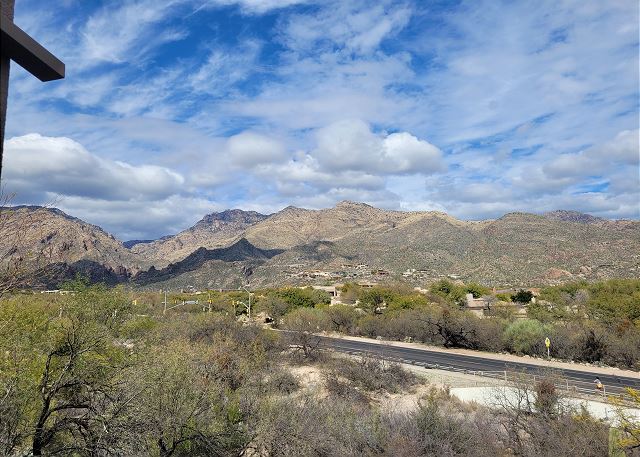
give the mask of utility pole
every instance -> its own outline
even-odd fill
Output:
[[[248,303],[247,312],[248,310],[248,318],[251,319],[251,293],[249,289],[247,288],[248,286],[247,284],[247,287],[243,286],[240,287],[247,292],[249,296]]]
[[[167,293],[165,289],[164,292],[164,304],[163,315],[165,315],[167,310]]]

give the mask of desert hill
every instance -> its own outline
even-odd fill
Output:
[[[166,236],[156,241],[135,243],[131,248],[131,252],[135,253],[157,268],[165,267],[170,263],[183,259],[193,252],[200,248],[214,249],[228,246],[238,240],[247,228],[269,217],[253,211],[246,212],[238,209],[233,209],[207,215],[193,226],[173,236]]]
[[[530,285],[580,279],[594,280],[615,277],[637,277],[640,273],[640,222],[608,220],[570,211],[557,211],[545,214],[509,213],[495,220],[462,221],[440,212],[408,212],[383,210],[362,203],[342,202],[332,208],[317,210],[288,207],[269,216],[235,209],[207,215],[192,227],[177,234],[152,241],[122,243],[98,227],[69,216],[58,210],[35,207],[4,208],[0,217],[0,254],[7,258],[46,252],[45,260],[56,272],[55,278],[87,270],[93,279],[103,274],[107,282],[133,281],[136,285],[181,287],[238,284],[250,278],[255,285],[355,280],[392,280],[396,278],[421,283],[447,276],[494,285]]]
[[[9,257],[24,259],[26,263],[63,263],[70,264],[80,261],[91,261],[125,274],[125,270],[136,273],[140,268],[139,259],[117,239],[99,227],[85,222],[69,215],[55,208],[48,208],[36,206],[17,206],[6,208],[0,208],[0,258],[5,260]]]

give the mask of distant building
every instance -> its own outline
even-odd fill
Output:
[[[321,290],[326,292],[332,297],[336,297],[339,295],[339,291],[336,285],[330,286],[326,286],[312,285],[311,287],[316,290]]]
[[[485,310],[488,310],[490,306],[490,299],[487,297],[474,298],[473,294],[469,293],[466,296],[466,307],[468,310],[481,317],[484,316]]]

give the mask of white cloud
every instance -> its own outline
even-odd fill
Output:
[[[188,0],[138,0],[121,3],[117,8],[110,4],[93,14],[88,20],[81,33],[82,39],[82,56],[88,65],[103,62],[120,63],[136,59],[147,50],[165,42],[178,40],[184,38],[187,34],[174,28],[166,27],[158,30],[156,26],[167,19],[176,8],[184,4]]]
[[[24,198],[23,194],[32,196],[57,194],[107,200],[144,200],[160,199],[179,192],[184,180],[180,175],[166,168],[150,165],[133,166],[124,162],[106,160],[91,154],[80,144],[68,138],[60,137],[44,137],[38,134],[30,134],[9,139],[5,144],[5,163],[3,169],[3,179],[9,191],[17,192],[19,198]]]
[[[293,5],[309,3],[309,0],[208,0],[200,7],[197,9],[205,8],[236,5],[240,7],[243,12],[250,14],[262,14],[274,10],[288,7]]]
[[[577,153],[561,154],[543,167],[544,173],[551,178],[576,177],[594,175],[600,175],[622,165],[637,166],[640,162],[640,130],[632,131],[628,130],[618,133],[614,139],[603,144],[591,147],[583,151]]]
[[[640,177],[637,159],[638,153],[638,131],[622,131],[610,140],[589,147],[580,152],[558,155],[543,148],[532,155],[515,160],[505,161],[477,151],[469,170],[466,166],[465,159],[470,152],[465,152],[448,157],[450,168],[447,174],[437,175],[427,179],[427,201],[437,202],[457,217],[476,219],[486,217],[498,217],[505,212],[514,211],[541,212],[559,209],[567,209],[587,212],[604,217],[623,218],[640,218]],[[478,175],[486,177],[478,180]]]
[[[411,9],[404,7],[388,6],[388,2],[380,2],[376,5],[359,1],[351,2],[336,1],[328,3],[316,14],[294,15],[288,19],[285,27],[282,31],[282,40],[292,49],[299,52],[317,52],[318,47],[331,49],[336,47],[352,52],[367,54],[376,50],[382,41],[402,29],[407,23],[411,15]]]
[[[195,91],[207,93],[218,96],[225,95],[228,90],[235,84],[246,79],[250,74],[256,70],[256,62],[261,49],[261,44],[254,40],[249,40],[233,49],[223,50],[214,48],[210,53],[204,62],[188,79],[191,86]]]
[[[68,196],[58,199],[54,205],[71,215],[97,225],[124,241],[134,239],[155,239],[165,235],[174,234],[193,225],[205,215],[215,211],[220,211],[227,208],[206,199],[189,196],[172,195],[166,198],[154,201],[111,201],[81,197]]]
[[[423,173],[428,174],[443,170],[441,151],[436,147],[405,132],[391,134],[384,137],[374,134],[366,123],[360,120],[347,120],[332,124],[318,131],[317,136],[318,147],[312,154],[325,169],[358,171],[388,175]]]
[[[227,152],[231,159],[232,163],[243,168],[251,169],[262,164],[268,163],[281,162],[286,158],[286,151],[284,145],[278,141],[267,136],[252,132],[247,131],[229,138],[227,144]]]

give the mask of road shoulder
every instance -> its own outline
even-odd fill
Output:
[[[596,373],[617,376],[622,376],[640,379],[640,373],[630,370],[625,370],[614,367],[601,367],[593,365],[578,363],[565,362],[553,359],[547,360],[531,357],[500,353],[493,353],[463,349],[446,349],[441,347],[418,343],[411,343],[388,340],[380,340],[364,337],[349,336],[333,332],[324,332],[320,335],[327,337],[345,340],[357,341],[389,346],[431,351],[448,354],[455,354],[473,357],[490,359],[516,363],[525,363],[545,367],[560,369],[580,371],[588,373]]]

